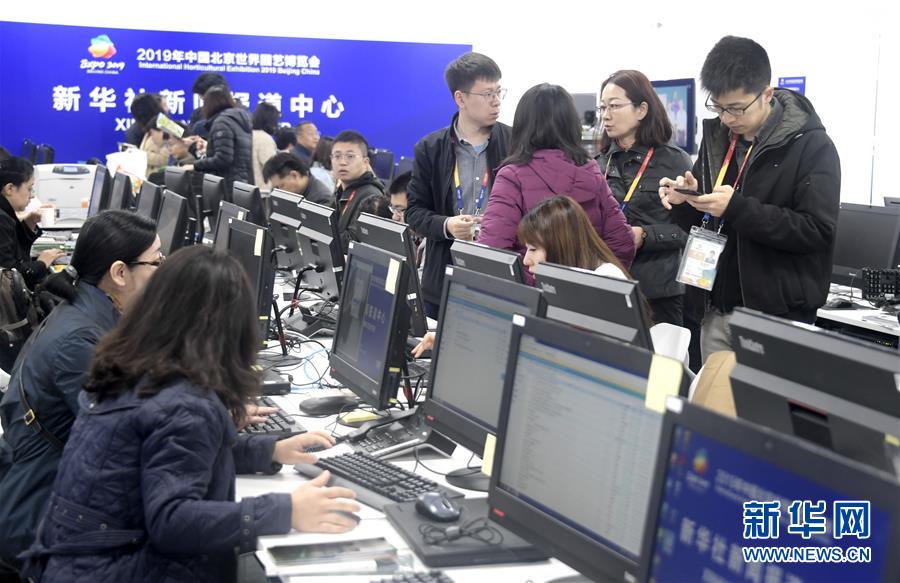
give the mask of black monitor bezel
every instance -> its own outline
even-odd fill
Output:
[[[208,218],[210,225],[210,231],[215,233],[217,229],[218,211],[219,213],[221,203],[227,201],[227,183],[223,177],[207,173],[202,175],[201,200],[201,214]]]
[[[166,188],[165,187],[160,204],[160,208],[157,219],[157,232],[159,235],[159,219],[162,215],[168,201],[174,201],[170,204],[179,204],[175,221],[176,227],[171,240],[165,240],[160,236],[161,247],[160,248],[162,254],[168,256],[185,246],[186,240],[188,236],[188,202],[186,198]],[[178,235],[179,230],[181,234],[180,239]]]
[[[411,311],[411,322],[410,331],[411,335],[419,337],[424,336],[428,331],[424,301],[416,263],[416,256],[417,250],[411,229],[404,223],[381,217],[368,213],[361,213],[357,220],[357,233],[360,242],[386,249],[394,253],[404,256],[410,269],[409,287],[406,295]],[[393,248],[385,248],[384,243],[390,244]]]
[[[302,257],[299,250],[300,244],[297,232],[301,224],[299,204],[303,197],[299,195],[274,188],[269,195],[269,204],[270,208],[269,223],[270,231],[274,240],[279,268],[289,270],[296,269],[302,266]]]
[[[232,253],[235,239],[231,235],[235,230],[251,238],[255,243],[261,236],[260,260],[255,273],[248,272],[248,276],[256,291],[256,307],[260,330],[260,339],[264,348],[266,344],[271,315],[275,272],[272,256],[272,240],[267,229],[254,223],[235,218],[228,218],[228,251]],[[246,271],[248,266],[243,265]]]
[[[900,205],[890,205],[878,206],[847,203],[841,202],[839,214],[835,228],[831,281],[838,284],[858,287],[862,287],[862,269],[866,267],[876,269],[897,268],[900,263]],[[839,215],[845,212],[879,215],[887,215],[895,217],[895,228],[892,241],[895,247],[887,265],[845,266],[837,263],[838,247],[841,243],[851,246],[859,246],[866,237],[861,233],[846,234],[842,236],[839,230],[841,220]]]
[[[483,273],[518,283],[524,283],[524,272],[521,258],[518,253],[494,248],[481,244],[469,241],[455,240],[451,246],[451,255],[454,265]]]
[[[439,364],[440,348],[446,308],[451,286],[455,284],[463,285],[493,296],[516,303],[525,307],[521,314],[542,318],[546,309],[546,304],[540,291],[532,287],[512,282],[459,267],[446,266],[438,322],[429,375],[429,383],[426,401],[421,405],[427,424],[456,443],[478,454],[482,453],[488,433],[496,435],[497,428],[487,426],[463,414],[464,413],[434,397],[436,371]],[[498,391],[502,399],[503,387],[499,386]]]
[[[248,214],[246,220],[263,227],[267,227],[267,220],[265,208],[261,195],[260,188],[252,184],[245,183],[240,181],[235,181],[232,185],[232,193],[231,202],[248,210]]]
[[[335,334],[329,358],[331,376],[349,389],[362,401],[379,410],[387,410],[396,397],[405,361],[406,342],[409,324],[409,308],[402,291],[407,288],[409,273],[408,268],[402,256],[362,243],[351,241],[348,247],[347,267],[346,274],[351,272],[354,258],[359,257],[366,261],[388,263],[393,260],[399,264],[396,276],[396,287],[387,324],[390,331],[381,379],[374,381],[368,377],[351,362],[340,354],[338,349],[341,339],[341,319],[350,311],[340,310],[335,328]],[[348,286],[344,284],[340,304],[344,304]]]
[[[340,297],[342,286],[342,279],[345,261],[338,228],[339,212],[333,207],[312,202],[304,198],[299,205],[301,216],[301,225],[298,231],[301,255],[306,263],[310,265],[310,258],[315,256],[312,251],[312,242],[327,247],[330,264],[320,266],[321,270],[312,270],[304,273],[304,279],[307,284],[321,288],[320,295],[331,300],[336,300]]]
[[[369,154],[373,174],[378,178],[384,181],[392,181],[394,174],[394,155],[392,151],[388,150],[382,150],[372,149]],[[376,160],[386,158],[390,161],[386,164],[388,171],[388,176],[383,176],[378,173],[377,168]]]
[[[536,286],[544,292],[548,307],[548,318],[555,319],[550,314],[552,308],[559,308],[574,312],[604,322],[596,328],[591,327],[586,329],[653,351],[654,347],[649,329],[651,322],[650,315],[646,312],[637,281],[612,277],[580,269],[544,262],[537,265],[535,269]],[[605,306],[609,309],[601,310],[604,306],[599,300],[603,293],[625,298],[625,305],[619,307]],[[615,333],[608,325],[636,327],[635,337],[629,339]],[[608,319],[621,314],[631,314],[638,321],[625,324]],[[572,322],[565,322],[572,325],[580,326]]]
[[[116,172],[115,176],[113,179],[108,202],[108,208],[112,210],[130,210],[132,206],[133,192],[133,184],[130,176],[122,172]]]
[[[164,185],[166,189],[185,198],[186,200],[190,201],[192,196],[193,172],[177,166],[167,166],[164,171]]]
[[[226,201],[221,201],[217,215],[216,229],[213,233],[213,247],[217,250],[227,250],[229,238],[228,223],[228,219],[235,218],[240,220],[244,220],[248,213],[247,209]]]
[[[111,188],[111,180],[109,172],[106,166],[98,164],[95,169],[87,216],[89,217],[94,216],[109,207],[109,200]],[[97,192],[98,182],[98,174],[102,174],[102,184],[100,184],[100,193]]]
[[[650,498],[641,547],[638,581],[645,582],[649,580],[658,523],[674,432],[679,425],[747,454],[814,482],[828,485],[831,489],[844,492],[851,491],[848,499],[868,500],[875,506],[890,508],[890,501],[895,505],[892,539],[900,545],[900,490],[895,480],[885,474],[816,446],[744,420],[725,417],[705,408],[693,405],[681,399],[669,398],[664,418]],[[893,553],[886,559],[884,580],[896,580],[900,575],[900,554]]]
[[[147,180],[145,180],[141,185],[135,210],[135,212],[155,221],[157,220],[160,208],[164,186],[157,185]],[[150,206],[149,213],[147,213],[146,202],[148,195],[151,201]]]
[[[514,318],[497,439],[489,493],[489,517],[586,576],[598,580],[625,580],[635,575],[638,567],[637,562],[605,546],[558,520],[532,508],[502,487],[499,480],[502,470],[506,434],[520,344],[523,336],[530,336],[561,349],[601,363],[615,363],[618,368],[648,376],[654,355],[649,351],[608,337],[577,329],[565,324],[545,319],[524,316]]]

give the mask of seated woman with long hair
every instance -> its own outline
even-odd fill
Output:
[[[280,464],[315,463],[316,457],[303,451],[312,445],[332,446],[329,436],[315,431],[279,441],[274,436],[238,435],[236,429],[246,415],[245,404],[259,391],[260,381],[253,367],[259,343],[254,299],[247,276],[236,258],[200,245],[177,251],[157,272],[135,304],[98,346],[85,391],[35,543],[27,554],[26,575],[45,581],[233,581],[236,577],[236,552],[255,551],[257,536],[288,533],[291,529],[339,534],[353,528],[357,522],[348,514],[360,510],[350,489],[325,486],[331,476],[327,472],[289,492],[235,499],[235,472],[278,472]]]

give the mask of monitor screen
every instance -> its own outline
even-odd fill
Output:
[[[701,581],[772,581],[793,582],[898,580],[896,551],[900,515],[900,485],[889,477],[751,424],[723,417],[686,403],[670,403],[670,412],[666,415],[642,554],[641,581],[668,582]],[[864,550],[866,559],[857,562],[765,559],[747,560],[751,553],[784,552],[812,553],[814,557],[846,555]],[[869,511],[839,510],[841,505],[858,508],[858,501],[862,501]],[[855,528],[868,529],[864,537],[851,534]],[[809,529],[804,536],[804,523]]]
[[[394,157],[392,152],[388,150],[370,150],[369,156],[373,172],[377,177],[385,181],[391,181],[394,169]]]
[[[679,147],[689,154],[696,154],[695,134],[696,130],[696,113],[695,80],[691,78],[659,81],[653,81],[652,85],[661,101],[672,125],[673,133],[670,143]]]
[[[521,258],[517,253],[493,248],[478,243],[456,240],[451,247],[451,253],[454,265],[522,284],[524,280]]]
[[[163,187],[154,184],[146,180],[141,184],[136,211],[136,212],[141,215],[156,221],[158,217],[162,195]]]
[[[338,231],[338,213],[333,207],[322,205],[303,199],[299,205],[301,224],[298,234],[300,241],[300,249],[303,266],[314,265],[315,269],[304,273],[304,280],[308,285],[319,289],[318,294],[329,300],[337,299],[340,295],[344,261],[344,256]]]
[[[433,355],[428,397],[423,405],[428,423],[440,432],[474,452],[481,454],[488,433],[496,434],[514,314],[543,315],[541,293],[536,289],[456,267],[448,267]]]
[[[349,248],[348,261],[331,359],[332,376],[343,383],[360,398],[374,407],[385,409],[396,395],[401,375],[401,367],[404,363],[409,316],[407,304],[403,295],[409,274],[403,257],[355,241]]]
[[[214,248],[218,250],[226,250],[228,246],[229,231],[228,227],[229,223],[229,219],[235,218],[241,220],[246,218],[248,211],[243,208],[231,203],[224,201],[220,203],[219,211],[217,215],[216,228],[214,232],[213,243]]]
[[[260,327],[260,339],[264,348],[266,343],[273,297],[274,275],[274,266],[271,260],[272,243],[265,228],[256,225],[239,219],[231,218],[228,222],[229,235],[227,250],[235,256],[245,269],[250,279],[256,301],[258,318]]]
[[[548,320],[515,316],[498,434],[499,438],[490,491],[491,517],[587,576],[601,580],[621,580],[634,575],[642,539],[662,416],[645,405],[651,362],[655,359],[667,360],[666,392],[677,391],[683,381],[680,365],[644,350]]]
[[[131,206],[133,194],[132,180],[129,176],[121,172],[117,172],[113,181],[110,195],[108,208],[116,210],[128,210]]]
[[[261,196],[260,189],[256,186],[238,181],[233,182],[232,201],[233,203],[244,208],[248,209],[248,215],[246,220],[260,226],[266,226],[267,223],[265,210]]]
[[[405,224],[366,213],[361,213],[357,221],[358,236],[360,241],[405,257],[411,273],[408,289],[405,294],[410,305],[411,313],[411,334],[420,337],[428,333],[424,305],[416,263],[417,248],[411,231]]]
[[[187,234],[187,202],[185,198],[165,188],[162,199],[157,224],[157,231],[161,244],[161,253],[166,256],[170,255],[185,245]]]
[[[897,268],[900,261],[900,206],[892,206],[878,207],[845,203],[841,203],[836,234],[832,272],[832,282],[861,287],[861,270],[866,267],[876,269]]]
[[[543,292],[547,302],[547,317],[602,334],[651,350],[653,346],[649,330],[650,319],[639,292],[638,282],[605,276],[585,270],[546,263],[538,264],[535,271],[536,286]]]
[[[96,165],[88,212],[88,217],[93,216],[109,207],[110,183],[109,173],[106,167],[102,165]]]

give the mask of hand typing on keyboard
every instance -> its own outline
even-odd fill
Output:
[[[268,416],[278,412],[278,407],[274,407],[262,406],[254,404],[245,404],[246,416],[243,423],[238,428],[239,431],[252,424],[264,424],[267,420]]]
[[[273,455],[273,461],[287,465],[316,463],[319,458],[306,450],[309,448],[321,447],[325,449],[331,448],[334,444],[334,439],[326,433],[318,431],[312,431],[280,440],[276,443]]]

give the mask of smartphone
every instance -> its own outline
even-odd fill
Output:
[[[678,188],[674,188],[675,191],[681,194],[689,196],[703,196],[703,194],[693,189]]]

